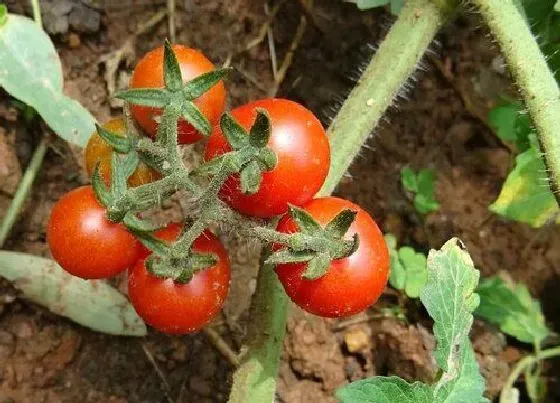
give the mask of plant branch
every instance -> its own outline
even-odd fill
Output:
[[[339,112],[329,131],[332,152],[330,173],[320,193],[323,196],[330,194],[333,190],[402,85],[414,70],[417,63],[438,30],[445,20],[450,8],[451,2],[443,2],[439,6],[429,0],[409,0],[403,9],[399,17],[364,73],[358,85],[351,93]],[[284,336],[288,309],[288,299],[276,277],[272,266],[261,266],[257,282],[257,288],[251,306],[251,325],[247,339],[248,345],[239,367],[234,376],[229,403],[252,403],[273,402],[275,393],[279,359]]]
[[[537,134],[541,147],[544,152],[544,161],[549,171],[550,180],[549,184],[560,205],[560,89],[546,62],[546,58],[541,51],[525,19],[514,0],[471,0],[477,6],[497,40],[505,57],[510,70],[515,79],[536,128]]]
[[[42,28],[42,20],[41,11],[40,7],[39,0],[31,0],[33,15],[34,20],[38,26]]]

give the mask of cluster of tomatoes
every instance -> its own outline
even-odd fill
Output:
[[[275,153],[276,163],[273,169],[263,172],[258,191],[248,194],[241,191],[239,173],[229,176],[220,188],[219,197],[231,207],[249,218],[271,219],[280,216],[276,231],[288,234],[297,233],[300,229],[288,210],[290,204],[305,210],[320,226],[326,226],[343,210],[349,209],[356,213],[354,220],[343,237],[350,240],[357,234],[360,243],[350,256],[331,261],[324,275],[315,279],[305,279],[306,262],[276,264],[276,272],[290,298],[305,310],[321,316],[336,317],[351,315],[363,310],[376,301],[386,285],[388,274],[388,252],[381,233],[373,219],[357,205],[342,199],[332,197],[312,199],[321,187],[329,171],[330,151],[328,139],[320,122],[310,111],[295,102],[283,99],[263,99],[239,107],[229,112],[239,125],[249,132],[259,110],[266,110],[271,126],[267,147]],[[230,268],[227,251],[217,237],[207,229],[193,243],[192,252],[209,253],[217,258],[214,265],[198,272],[186,283],[156,276],[146,269],[146,259],[152,252],[140,243],[123,223],[109,221],[106,208],[97,198],[92,186],[83,186],[64,195],[54,207],[48,224],[47,237],[53,258],[70,274],[86,279],[109,278],[128,269],[128,292],[130,300],[140,316],[151,326],[168,333],[183,333],[196,331],[209,322],[220,310],[227,296],[230,279]],[[218,123],[225,108],[226,93],[223,83],[219,82],[193,102],[214,127],[206,143],[204,158],[209,161],[232,150]],[[164,88],[164,49],[160,47],[146,54],[135,68],[130,84],[131,88]],[[85,151],[86,167],[90,175],[96,166],[103,180],[110,184],[112,148],[97,134],[93,134]],[[201,52],[174,44],[173,49],[185,82],[213,70],[214,66]],[[131,111],[136,123],[148,136],[155,137],[162,110],[154,107],[133,105]],[[162,175],[141,161],[127,182],[131,188],[161,179]],[[181,118],[177,122],[178,144],[191,144],[205,138],[190,123]],[[152,235],[169,244],[180,237],[184,224],[172,223]],[[105,124],[105,129],[119,136],[127,136],[123,119],[114,119]]]

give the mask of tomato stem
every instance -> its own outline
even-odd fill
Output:
[[[549,186],[560,205],[560,91],[559,86],[548,66],[544,55],[540,50],[539,46],[518,6],[514,0],[471,0],[477,6],[497,40],[510,70],[516,81],[536,129],[540,144],[544,152],[543,157],[550,174]]]
[[[331,149],[331,166],[329,175],[320,192],[320,196],[330,195],[346,171],[373,129],[415,67],[440,27],[445,21],[455,1],[441,0],[437,4],[431,0],[410,0],[406,4],[357,85],[342,106],[329,130]],[[277,279],[272,266],[265,265],[260,268],[256,292],[252,300],[250,328],[247,339],[248,345],[239,367],[234,374],[229,403],[253,403],[270,402],[274,400],[279,359],[284,337],[288,310],[288,300]]]

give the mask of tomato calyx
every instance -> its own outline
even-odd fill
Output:
[[[211,130],[211,125],[209,121],[194,103],[193,101],[201,96],[209,90],[228,74],[231,68],[227,68],[217,69],[201,75],[185,83],[183,81],[179,63],[170,43],[166,39],[164,47],[164,63],[163,70],[165,88],[140,88],[124,90],[117,93],[116,97],[132,104],[158,108],[164,108],[173,104],[179,107],[179,114],[199,132],[205,136],[208,136]]]
[[[241,190],[245,194],[253,194],[258,191],[262,180],[262,174],[275,168],[278,162],[276,154],[267,146],[271,131],[271,123],[267,110],[259,108],[254,123],[248,132],[228,113],[223,114],[220,121],[220,126],[224,135],[233,151],[228,152],[202,165],[197,169],[196,174],[211,174],[215,175],[222,170],[226,170],[228,175],[239,173]]]
[[[289,213],[299,229],[299,232],[288,235],[283,243],[284,247],[274,252],[267,258],[266,263],[271,264],[299,263],[307,262],[307,267],[303,274],[304,279],[313,280],[322,277],[327,271],[332,261],[350,256],[359,248],[359,239],[357,234],[353,235],[352,240],[344,239],[345,235],[356,217],[357,212],[349,209],[343,210],[332,219],[324,228],[306,211],[290,204]]]
[[[177,283],[184,284],[188,283],[196,273],[216,265],[218,261],[218,257],[210,253],[196,253],[189,249],[187,253],[176,253],[177,249],[175,246],[177,243],[170,245],[163,241],[154,237],[151,233],[138,231],[135,234],[142,244],[153,252],[145,260],[146,268],[153,276],[160,278],[171,278]]]

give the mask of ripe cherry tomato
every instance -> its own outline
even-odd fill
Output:
[[[137,261],[140,251],[140,244],[132,234],[127,231],[123,224],[110,222],[106,216],[106,210],[98,201],[91,186],[84,186],[73,190],[63,196],[53,207],[47,229],[47,241],[53,256],[60,266],[72,275],[86,279],[97,279],[111,277],[127,269]]]
[[[356,314],[376,302],[386,286],[389,270],[389,256],[387,247],[381,232],[372,218],[358,206],[348,201],[332,197],[314,199],[302,208],[310,213],[317,222],[324,226],[340,212],[345,209],[349,209],[359,212],[344,238],[349,240],[356,232],[359,237],[359,247],[353,254],[345,258],[334,260],[325,275],[315,280],[309,280],[301,278],[307,263],[287,264],[277,265],[276,272],[287,293],[296,304],[308,312],[325,317],[343,317]],[[291,217],[286,215],[280,221],[276,229],[281,232],[288,233],[298,232],[298,227]]]
[[[130,83],[130,88],[164,88],[163,69],[163,45],[147,53],[135,67]],[[200,51],[188,48],[182,45],[172,45],[181,70],[183,81],[186,82],[203,74],[214,70],[214,65]],[[193,102],[213,125],[224,111],[226,94],[224,84],[220,81],[207,92]],[[152,137],[156,134],[158,125],[157,121],[162,114],[162,109],[142,106],[132,105],[131,110],[134,117],[141,127]],[[177,127],[179,144],[191,144],[200,140],[204,137],[186,121],[180,118]]]
[[[210,231],[206,230],[193,242],[193,251],[201,253],[212,253],[218,257],[218,262],[213,266],[196,273],[191,281],[185,284],[178,283],[171,279],[158,278],[150,274],[145,267],[145,258],[150,252],[146,249],[142,252],[143,256],[129,272],[128,276],[128,294],[138,314],[149,324],[160,331],[171,334],[191,333],[197,331],[207,324],[220,310],[228,294],[230,277],[230,267],[227,252],[221,243]],[[173,223],[154,234],[158,238],[167,241],[175,240],[181,232],[181,225]]]
[[[91,176],[97,163],[100,162],[100,173],[106,184],[110,186],[111,178],[111,161],[112,149],[107,142],[94,131],[89,140],[85,150],[85,164],[88,175]],[[129,186],[133,187],[138,186],[152,182],[161,178],[160,174],[142,162],[140,162],[135,172],[129,177],[128,182]],[[123,118],[116,118],[110,120],[102,126],[105,129],[120,136],[125,136],[125,124]]]
[[[268,145],[277,155],[277,165],[272,171],[264,172],[259,190],[253,194],[243,194],[240,189],[239,175],[233,175],[224,183],[219,196],[235,209],[244,214],[264,218],[268,218],[287,212],[288,203],[300,206],[311,200],[321,187],[329,171],[330,159],[330,148],[327,136],[319,120],[307,109],[295,102],[283,99],[263,99],[234,109],[231,113],[241,126],[248,130],[254,122],[257,108],[267,109],[271,121],[272,129]],[[205,159],[210,160],[231,150],[220,128],[215,127],[208,141],[205,152]]]

